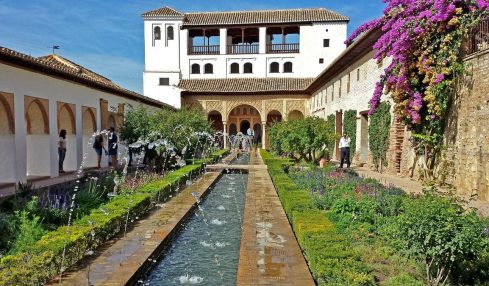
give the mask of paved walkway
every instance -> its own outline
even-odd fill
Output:
[[[268,285],[292,285],[311,286],[315,284],[278,197],[270,177],[262,160],[257,153],[252,153],[250,161],[244,218],[239,261],[237,282],[237,286]]]
[[[360,176],[375,179],[387,186],[394,186],[404,190],[406,192],[412,194],[418,194],[422,193],[423,187],[422,182],[416,181],[409,178],[405,178],[394,175],[376,172],[369,169],[365,167],[352,167]],[[467,197],[461,196],[461,200],[462,199],[468,202],[467,205],[469,207],[476,208],[479,215],[489,217],[489,202],[485,201],[477,200],[471,200]]]
[[[170,240],[177,226],[192,210],[196,203],[196,199],[192,196],[192,192],[196,192],[201,196],[206,193],[211,185],[220,174],[216,172],[208,172],[190,187],[188,187],[166,203],[160,205],[158,209],[147,217],[135,223],[125,237],[120,237],[109,242],[98,250],[93,259],[64,274],[61,285],[72,286],[85,286],[89,285],[100,286],[106,286],[125,285],[129,282],[133,283],[137,281],[142,266],[153,258],[155,254],[160,252],[162,247]],[[50,285],[60,285],[56,280]]]
[[[31,184],[37,188],[42,188],[59,184],[64,183],[69,181],[73,181],[77,179],[77,175],[75,171],[71,172],[65,173],[53,178],[47,177],[28,178],[27,182]],[[5,184],[0,184],[0,199],[11,196],[15,193],[15,183],[7,183]],[[110,166],[105,168],[98,169],[92,168],[84,170],[84,172],[99,173],[103,173],[111,170]]]

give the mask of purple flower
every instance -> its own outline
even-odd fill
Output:
[[[442,74],[438,74],[436,77],[435,81],[433,81],[437,84],[441,82],[445,79],[445,76]]]

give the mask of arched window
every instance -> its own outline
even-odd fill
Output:
[[[213,65],[209,63],[207,64],[205,64],[204,69],[204,73],[207,74],[213,74]]]
[[[153,34],[154,40],[161,40],[161,28],[159,26],[155,26],[154,29]]]
[[[174,30],[173,26],[168,26],[167,29],[167,40],[173,40],[174,38]]]
[[[284,65],[284,73],[292,73],[293,71],[293,64],[290,62],[285,62]]]
[[[270,65],[270,73],[279,73],[279,63],[277,62],[272,62]]]
[[[192,64],[191,69],[191,73],[194,74],[200,74],[200,65],[198,64]]]
[[[233,63],[232,65],[231,63],[230,72],[232,74],[238,74],[239,72],[239,64],[237,63]]]
[[[242,71],[246,74],[250,74],[253,73],[253,67],[252,63],[245,63],[244,66],[244,71]]]

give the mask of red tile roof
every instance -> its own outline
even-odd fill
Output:
[[[314,79],[312,78],[235,78],[231,79],[182,79],[178,87],[184,90],[183,94],[201,93],[216,94],[243,94],[266,93],[302,93]]]
[[[30,70],[36,72],[70,81],[76,82],[84,85],[93,88],[119,96],[138,101],[154,106],[173,108],[169,105],[126,89],[114,83],[110,80],[92,71],[62,57],[58,55],[51,55],[37,58],[0,46],[0,63],[3,62]]]
[[[144,17],[171,16],[173,17],[178,16],[184,17],[184,21],[183,26],[211,26],[234,25],[261,24],[294,23],[329,22],[330,21],[349,21],[349,18],[333,11],[322,8],[294,9],[276,10],[242,11],[218,12],[207,12],[187,13],[183,14],[169,7],[166,7],[147,12],[141,15]]]

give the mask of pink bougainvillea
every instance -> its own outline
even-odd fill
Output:
[[[388,5],[383,12],[384,16],[379,19],[368,22],[358,28],[348,39],[346,43],[350,44],[359,35],[373,28],[381,29],[383,33],[375,44],[376,53],[375,58],[380,61],[387,57],[392,60],[391,64],[387,67],[376,86],[374,93],[370,101],[371,113],[375,112],[379,105],[383,94],[390,94],[395,104],[395,112],[397,117],[401,119],[414,130],[429,136],[437,135],[439,139],[442,128],[441,122],[448,106],[454,76],[462,70],[460,56],[461,46],[469,28],[489,14],[489,0],[383,0]]]

